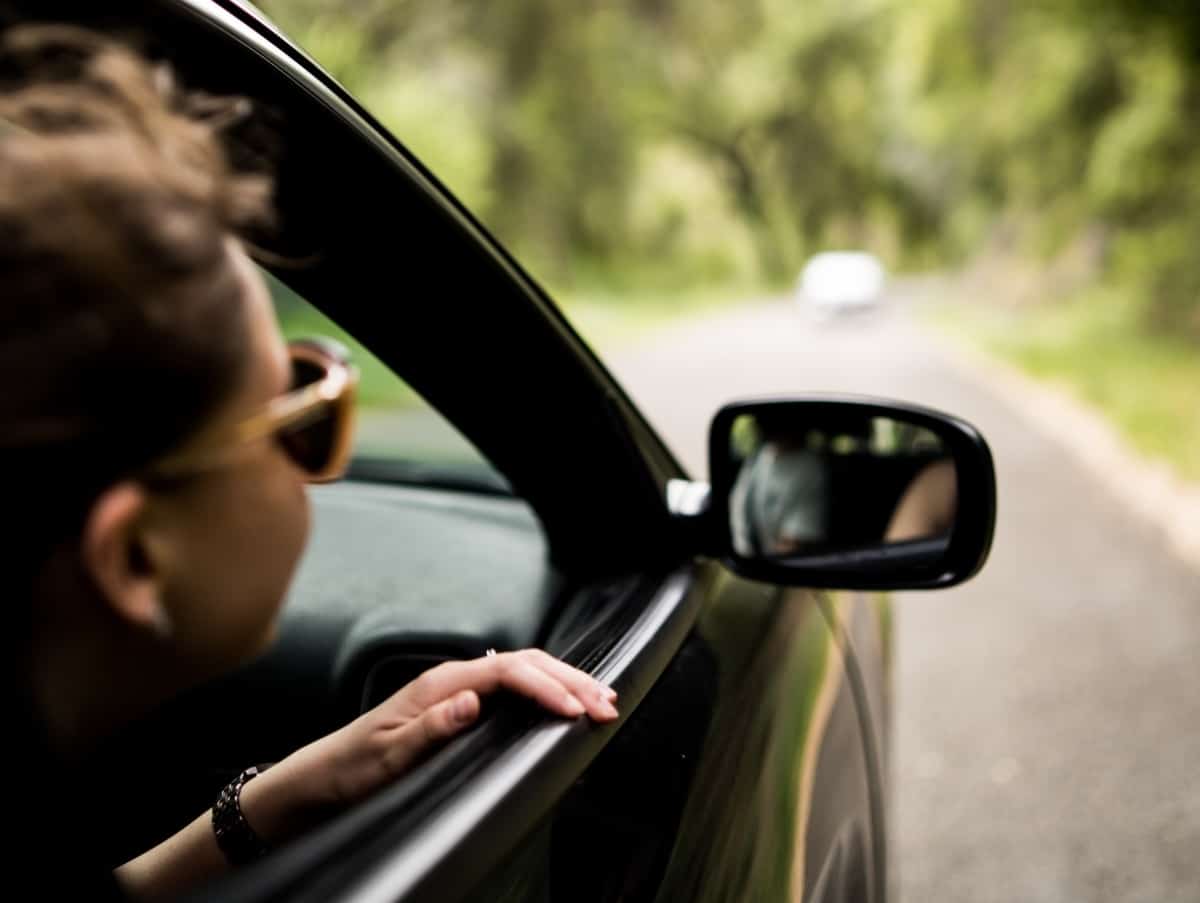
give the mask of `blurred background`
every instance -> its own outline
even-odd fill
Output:
[[[493,4],[448,0],[263,0],[262,8],[384,121],[515,254],[598,341],[665,316],[789,289],[810,254],[834,247],[862,247],[878,254],[895,273],[939,271],[974,278],[950,292],[969,309],[954,311],[954,325],[1037,374],[1063,377],[1116,419],[1139,448],[1166,457],[1190,478],[1200,478],[1200,418],[1196,418],[1200,320],[1200,7],[1171,0],[827,0],[553,2],[522,0]]]
[[[915,400],[972,418],[993,443],[1000,479],[1000,518],[993,559],[981,577],[959,590],[897,600],[892,755],[895,884],[901,900],[1197,900],[1200,896],[1200,345],[1200,5],[1164,0],[654,0],[505,0],[261,0],[260,7],[367,105],[460,198],[550,292],[695,474],[703,477],[706,422],[724,400],[767,392],[859,391]],[[470,456],[398,380],[364,354],[364,443],[393,454],[397,435],[423,455]],[[277,285],[278,306],[290,332],[312,328],[317,315]]]

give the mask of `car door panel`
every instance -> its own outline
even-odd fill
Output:
[[[811,593],[787,593],[732,577],[717,565],[701,565],[694,590],[702,595],[696,621],[666,669],[602,751],[523,841],[515,844],[465,900],[528,899],[563,901],[688,901],[771,900],[854,901],[872,900],[872,841],[866,760],[836,622],[831,626]],[[429,899],[457,899],[454,888],[437,885]],[[844,598],[830,610],[848,608],[855,602]]]
[[[847,691],[841,650],[812,593],[753,585],[717,595],[697,627],[721,661],[721,686],[707,742],[695,776],[668,872],[656,899],[697,901],[812,899],[813,882],[841,847],[843,835],[857,836],[868,830],[865,774],[852,697]]]

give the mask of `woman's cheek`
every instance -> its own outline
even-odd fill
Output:
[[[261,652],[274,638],[280,613],[306,543],[310,520],[309,503],[304,485],[287,469],[273,467],[243,474],[247,478],[227,487],[232,492],[224,499],[226,512],[221,552],[212,561],[205,602],[217,635],[207,638],[217,656],[242,660]]]
[[[261,562],[271,584],[266,590],[264,604],[272,605],[275,613],[281,608],[306,546],[311,526],[311,507],[306,485],[290,467],[273,472],[273,479],[262,484],[271,486],[271,498],[260,510],[270,513],[269,522],[262,524],[260,536],[271,538],[266,542],[260,544],[260,548],[269,548],[270,552],[263,555],[270,560]]]

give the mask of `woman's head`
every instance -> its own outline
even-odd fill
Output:
[[[218,134],[219,120],[237,109],[205,98],[206,119],[195,118],[196,101],[175,87],[169,72],[98,36],[75,28],[21,28],[0,36],[0,381],[0,452],[9,482],[8,523],[22,538],[11,566],[24,575],[33,602],[28,630],[34,641],[81,618],[117,646],[126,641],[168,649],[183,681],[223,669],[262,648],[308,531],[303,478],[274,442],[249,443],[218,466],[172,480],[150,479],[155,463],[249,416],[288,389],[292,373],[265,286],[236,238],[243,227],[268,218],[268,182],[260,175],[239,174],[230,168]]]

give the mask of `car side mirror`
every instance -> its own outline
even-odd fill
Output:
[[[721,409],[711,423],[709,451],[712,483],[704,515],[709,541],[736,572],[753,578],[794,585],[856,589],[940,588],[961,582],[981,569],[990,548],[996,512],[994,464],[987,444],[977,430],[962,420],[925,408],[883,400],[820,396],[808,398],[735,403]]]

